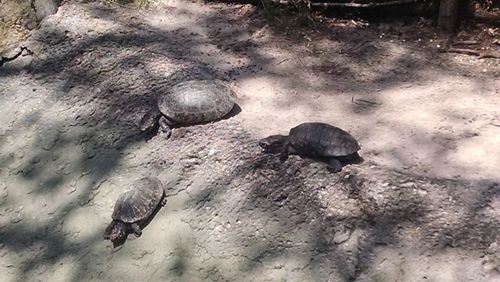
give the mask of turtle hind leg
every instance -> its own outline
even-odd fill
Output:
[[[136,223],[132,223],[130,226],[136,237],[140,237],[142,235],[142,231],[138,224]]]
[[[328,171],[335,173],[341,171],[343,167],[342,162],[335,158],[330,158],[328,161],[328,165],[327,167]]]
[[[165,116],[161,116],[161,117],[159,120],[159,129],[161,133],[166,139],[170,138],[172,131],[171,127],[173,126],[173,123],[166,118]]]

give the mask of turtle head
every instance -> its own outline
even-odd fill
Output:
[[[104,237],[105,240],[109,240],[113,242],[113,243],[123,241],[127,235],[127,233],[128,229],[126,224],[121,221],[113,221],[108,227],[105,232]]]
[[[288,140],[288,136],[280,135],[272,135],[262,139],[259,142],[259,146],[264,149],[263,150],[264,153],[279,153],[282,151]]]
[[[161,116],[161,112],[157,109],[153,109],[144,114],[144,115],[139,122],[138,126],[142,133],[143,132],[147,132],[153,130],[158,124],[158,122]]]

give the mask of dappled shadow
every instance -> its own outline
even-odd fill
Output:
[[[294,89],[300,96],[280,96],[276,104],[282,108],[298,106],[312,107],[311,96],[315,92],[330,96],[367,95],[373,89],[389,90],[407,83],[425,83],[430,77],[420,74],[434,57],[432,53],[420,52],[388,43],[375,33],[353,27],[333,28],[325,37],[307,34],[290,19],[279,24],[261,21],[258,13],[237,7],[215,6],[201,13],[191,3],[170,9],[168,13],[137,11],[91,3],[65,4],[56,16],[47,20],[39,31],[34,32],[25,44],[35,54],[5,64],[0,70],[3,127],[0,132],[0,176],[6,180],[8,195],[1,203],[0,252],[8,252],[7,273],[15,280],[29,280],[36,275],[44,275],[63,264],[69,267],[66,273],[55,273],[54,280],[84,281],[107,278],[128,280],[144,273],[130,273],[122,264],[134,269],[145,267],[165,270],[164,261],[172,262],[167,274],[177,278],[192,272],[198,279],[237,276],[227,268],[235,266],[258,279],[280,269],[298,273],[305,280],[324,280],[331,276],[351,281],[369,267],[373,250],[380,246],[396,246],[405,240],[404,231],[420,230],[419,239],[438,249],[449,245],[460,250],[482,249],[495,240],[498,225],[482,212],[498,193],[498,185],[444,179],[456,186],[434,184],[442,180],[380,168],[371,162],[345,168],[345,174],[329,174],[322,164],[294,157],[284,164],[272,156],[261,156],[254,133],[236,131],[240,126],[234,113],[217,123],[175,130],[172,140],[167,141],[142,136],[136,124],[155,105],[157,97],[174,84],[187,79],[217,79],[237,81],[265,77],[287,89]],[[174,162],[182,163],[188,172],[181,176],[198,182],[183,188],[190,199],[180,208],[190,215],[185,219],[196,242],[178,243],[153,228],[154,222],[167,215],[159,214],[145,233],[159,236],[132,240],[114,254],[102,239],[102,232],[110,219],[113,200],[136,177],[172,169]],[[380,112],[384,98],[371,98],[367,103],[352,99],[352,111],[372,117]],[[453,224],[444,226],[439,220],[440,212],[449,208],[459,210]],[[149,260],[147,253],[173,244],[173,250]],[[360,137],[368,141],[376,125],[370,122]],[[465,198],[466,190],[478,187],[482,196]],[[443,134],[420,139],[422,143],[450,138]],[[195,157],[209,146],[206,160]],[[461,202],[441,204],[450,197],[460,198]],[[220,223],[230,222],[232,228],[218,230]],[[395,155],[401,163],[408,163],[409,156]],[[443,157],[447,152],[436,148],[436,157]],[[409,182],[418,180],[419,185],[401,186]],[[425,136],[425,129],[420,129],[415,136]],[[168,222],[165,230],[178,230]],[[462,196],[449,188],[457,186]],[[161,168],[151,169],[155,161]],[[471,246],[469,236],[477,239]],[[437,194],[435,199],[424,193]],[[399,52],[391,58],[390,52]],[[385,181],[398,183],[385,185]]]
[[[195,232],[199,245],[204,246],[214,261],[230,257],[241,264],[238,268],[254,279],[265,277],[259,274],[272,275],[275,263],[288,274],[297,267],[302,271],[296,274],[302,280],[340,279],[340,281],[352,281],[372,267],[375,250],[411,246],[421,251],[438,251],[453,247],[456,254],[483,250],[496,240],[498,227],[493,216],[484,214],[483,209],[488,202],[498,197],[498,185],[490,181],[467,183],[459,180],[431,178],[414,173],[410,170],[395,171],[386,167],[381,167],[371,162],[347,167],[342,173],[332,174],[326,171],[325,166],[310,160],[293,156],[285,163],[280,162],[276,156],[261,154],[255,137],[244,132],[234,132],[231,136],[240,135],[239,138],[227,136],[223,128],[229,125],[213,125],[224,138],[207,140],[209,148],[219,144],[226,149],[217,156],[201,159],[189,174],[190,179],[205,179],[186,188],[190,198],[188,206],[196,207],[191,213],[189,224]],[[194,151],[203,144],[198,139],[199,133],[195,130],[184,135],[182,142],[189,141]],[[213,163],[212,158],[224,160],[224,167]],[[304,261],[297,266],[290,262],[290,258]],[[224,267],[218,266],[222,274]],[[451,225],[442,222],[456,222]]]

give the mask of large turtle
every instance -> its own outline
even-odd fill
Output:
[[[280,153],[280,160],[285,162],[290,154],[310,157],[323,158],[327,160],[329,170],[333,172],[338,172],[342,170],[342,162],[358,161],[363,159],[357,153],[360,148],[359,144],[351,134],[341,129],[331,125],[323,123],[303,123],[291,129],[288,136],[280,135],[274,135],[264,138],[259,141],[259,145],[263,148],[265,153]]]
[[[165,193],[162,185],[158,178],[146,177],[135,181],[132,185],[132,189],[121,194],[114,206],[114,211],[112,215],[112,222],[106,229],[104,235],[104,239],[110,240],[114,243],[123,241],[130,232],[134,232],[137,237],[141,236],[143,224],[146,223],[156,209],[166,203]]]
[[[141,131],[147,131],[155,127],[159,122],[160,128],[160,132],[164,134],[166,138],[170,137],[172,127],[178,125],[187,125],[205,123],[220,119],[227,115],[235,106],[234,95],[233,91],[221,81],[217,80],[191,80],[179,83],[173,86],[166,94],[159,97],[156,109],[146,114],[141,121]]]

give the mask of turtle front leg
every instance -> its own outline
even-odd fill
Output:
[[[132,223],[130,226],[134,233],[136,237],[140,237],[142,235],[142,231],[138,224],[136,223]]]
[[[283,149],[280,154],[279,159],[279,160],[283,162],[287,160],[289,156],[289,151],[290,149],[288,144],[284,145]]]
[[[327,167],[328,171],[336,173],[341,171],[343,166],[342,165],[342,164],[338,159],[334,158],[330,158],[328,162],[328,166]]]
[[[163,136],[165,136],[166,139],[170,138],[172,131],[171,127],[173,126],[173,123],[166,118],[166,117],[162,115],[159,121],[160,131]]]

